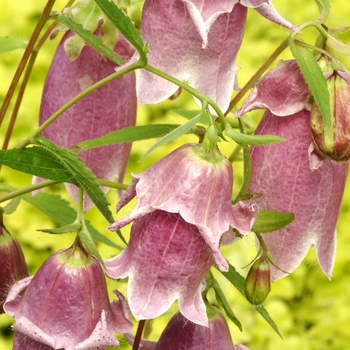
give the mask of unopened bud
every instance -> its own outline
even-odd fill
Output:
[[[260,257],[262,258],[257,259],[251,267],[245,281],[244,287],[245,295],[247,299],[250,303],[254,305],[258,305],[263,303],[267,297],[270,291],[270,269],[268,261],[265,257]]]
[[[346,81],[345,81],[336,70],[327,80],[328,91],[330,95],[331,111],[331,118],[330,125],[327,125],[324,121],[319,108],[315,102],[313,103],[311,111],[311,133],[314,145],[318,153],[325,157],[329,157],[336,161],[346,161],[350,159],[350,130],[349,126],[350,118],[349,114],[350,108],[350,88]]]

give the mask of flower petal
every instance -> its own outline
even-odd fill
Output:
[[[233,2],[227,1],[203,1],[199,7],[198,1],[166,0],[151,1],[147,0],[144,5],[141,23],[141,34],[144,40],[149,45],[148,64],[182,81],[187,81],[190,86],[212,98],[222,110],[227,110],[234,85],[236,68],[235,59],[242,40],[247,9],[239,4],[235,4],[231,12]],[[175,93],[178,86],[154,74],[141,69],[137,77],[137,91],[138,99],[141,104],[152,104],[161,102]]]
[[[284,62],[280,61],[277,67],[268,72],[261,80],[260,82],[256,84],[251,93],[244,102],[240,110],[236,114],[238,117],[254,109],[269,109],[274,115],[281,116],[286,116],[297,113],[308,106],[307,98],[310,93],[309,89],[305,81],[295,60]]]
[[[285,212],[294,212],[295,220],[288,226],[275,232],[264,234],[264,241],[276,264],[284,271],[291,272],[300,264],[306,255],[311,245],[315,247],[318,260],[323,271],[330,279],[333,267],[335,251],[335,229],[348,169],[348,163],[338,164],[327,160],[319,169],[311,171],[309,167],[308,149],[311,141],[309,133],[310,114],[307,110],[303,110],[298,113],[285,118],[276,117],[267,110],[255,134],[274,134],[286,138],[287,142],[281,144],[261,147],[252,147],[252,178],[249,191],[263,194],[256,201],[260,209],[275,210]],[[283,277],[285,273],[271,266],[271,280],[277,280]]]

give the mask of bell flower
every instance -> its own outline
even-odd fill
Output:
[[[309,91],[294,60],[281,65],[270,72],[258,83],[237,114],[239,116],[252,109],[261,108],[267,109],[256,131],[256,135],[271,134],[285,138],[286,142],[275,145],[256,147],[251,147],[252,177],[248,191],[262,194],[254,201],[262,211],[263,209],[294,213],[295,217],[294,221],[286,227],[277,231],[265,234],[263,238],[268,250],[280,270],[271,265],[271,280],[275,281],[285,276],[285,271],[290,273],[295,270],[305,257],[310,247],[314,246],[319,263],[324,273],[330,278],[334,263],[336,238],[335,230],[348,170],[348,163],[338,164],[328,159],[323,159],[315,166],[315,155],[310,152],[311,139],[310,134],[310,111],[306,108]]]
[[[196,226],[186,222],[178,213],[171,213],[161,210],[157,210],[135,220],[131,229],[131,236],[127,248],[114,258],[105,260],[106,272],[109,277],[116,279],[129,277],[127,290],[129,305],[132,313],[137,320],[155,318],[167,311],[174,301],[178,300],[179,309],[184,316],[196,324],[207,326],[208,322],[206,314],[206,309],[201,294],[205,286],[205,277],[214,262],[211,252]]]
[[[161,350],[165,349],[170,350],[214,350],[218,349],[223,350],[249,350],[245,346],[240,344],[234,345],[232,341],[229,329],[225,318],[217,308],[209,306],[208,314],[209,322],[208,327],[206,327],[192,323],[180,313],[173,316],[162,333],[160,338],[157,342],[141,339],[141,349],[152,350]],[[126,336],[129,342],[133,344],[134,340],[132,334],[127,334]]]
[[[88,95],[73,105],[43,131],[42,135],[60,147],[67,149],[83,141],[103,136],[109,133],[126,127],[135,125],[137,104],[135,84],[135,77],[132,72],[108,83]],[[42,124],[65,104],[77,95],[102,79],[114,73],[116,64],[106,58],[86,44],[77,59],[70,61],[64,47],[66,41],[71,37],[72,33],[68,31],[59,44],[52,62],[45,82],[41,104],[40,115],[40,124]],[[118,182],[122,182],[130,153],[131,143],[115,144],[79,152],[79,156],[96,177],[112,181],[117,178]],[[134,51],[122,35],[118,35],[118,41],[115,47],[115,52],[124,59],[130,58]],[[74,184],[67,184],[66,188],[74,200],[77,201],[79,189]],[[88,197],[84,195],[84,209],[88,210],[94,205]],[[35,182],[41,181],[36,177]],[[109,190],[105,186],[104,191]]]
[[[120,345],[114,334],[118,332],[128,332],[133,328],[128,307],[122,294],[116,291],[119,301],[109,302],[105,278],[101,267],[97,260],[85,251],[78,241],[69,249],[58,252],[45,261],[35,276],[25,278],[13,285],[4,304],[4,311],[15,318],[14,330],[16,334],[15,338],[14,349],[23,349],[26,343],[32,349],[39,349],[43,348],[52,349],[80,350],[89,349],[102,349]]]
[[[0,313],[3,313],[3,304],[6,298],[6,296],[11,286],[17,281],[28,276],[29,276],[28,268],[26,264],[24,256],[20,245],[18,241],[11,235],[3,224],[2,213],[0,213]]]
[[[117,230],[138,218],[157,209],[173,213],[178,213],[188,223],[196,226],[211,250],[216,263],[220,270],[228,270],[227,262],[221,253],[219,247],[222,234],[232,227],[237,229],[242,234],[249,234],[257,213],[254,207],[242,203],[232,206],[231,201],[233,181],[233,172],[231,163],[216,149],[210,154],[206,154],[201,144],[187,144],[177,149],[141,174],[133,175],[135,179],[127,192],[126,196],[117,207],[117,211],[136,194],[138,202],[133,211],[128,215],[112,224],[108,229]]]
[[[150,65],[182,81],[186,81],[192,87],[212,98],[223,111],[227,109],[235,82],[238,68],[235,64],[236,56],[242,41],[247,12],[247,8],[253,8],[268,19],[292,30],[297,30],[294,26],[279,15],[269,0],[204,0],[145,0],[141,21],[141,36],[150,49],[147,56]],[[178,86],[146,70],[141,70],[137,76],[137,94],[140,104],[151,104],[158,103],[173,95],[177,91]]]

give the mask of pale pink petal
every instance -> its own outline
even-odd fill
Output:
[[[307,98],[310,93],[309,89],[301,73],[298,65],[295,60],[284,62],[280,62],[276,68],[270,71],[257,83],[248,97],[244,102],[240,110],[235,115],[240,116],[255,109],[269,109],[274,115],[281,116],[288,116],[300,111],[308,106]]]
[[[128,276],[129,280],[127,293],[131,311],[137,320],[155,318],[167,311],[176,299],[179,300],[180,311],[191,321],[198,324],[207,325],[207,319],[205,306],[201,296],[203,288],[203,281],[207,273],[214,262],[211,252],[196,227],[184,221],[180,215],[159,210],[135,220],[131,230],[131,237],[128,247],[120,254],[114,258],[105,261],[106,271],[109,276],[116,279]]]
[[[231,12],[233,2],[225,1],[215,2],[207,0],[203,2],[196,1],[164,0],[153,1],[147,0],[144,5],[141,23],[141,34],[144,41],[149,44],[148,63],[153,66],[182,81],[186,81],[189,85],[212,98],[222,110],[227,110],[235,80],[235,59],[242,40],[247,9],[239,4],[235,4]],[[141,104],[153,103],[159,103],[174,94],[178,86],[145,70],[141,70],[137,76],[137,91],[138,99]]]
[[[285,27],[293,31],[299,32],[299,30],[292,24],[283,18],[277,11],[272,4],[273,3],[269,0],[240,0],[241,4],[247,7],[254,8],[258,13],[266,18],[271,21],[276,23],[277,24]]]
[[[276,117],[267,110],[255,134],[273,134],[286,138],[287,142],[281,144],[261,147],[252,147],[252,178],[249,191],[263,194],[256,201],[260,209],[265,209],[286,212],[291,212],[295,214],[295,220],[285,228],[272,233],[264,234],[263,238],[271,255],[278,266],[284,271],[291,272],[296,269],[305,257],[311,245],[314,246],[319,263],[325,274],[330,278],[334,263],[336,237],[335,229],[348,169],[348,163],[338,164],[328,160],[318,169],[311,171],[309,167],[308,149],[311,141],[309,133],[310,113],[305,109],[297,113],[285,118]],[[285,273],[271,266],[271,276],[274,281],[284,277]]]

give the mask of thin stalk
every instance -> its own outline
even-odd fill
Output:
[[[166,73],[161,71],[154,67],[149,65],[146,66],[142,68],[157,75],[177,85],[183,89],[187,91],[197,98],[203,102],[205,101],[208,104],[214,109],[218,116],[223,131],[225,128],[225,117],[224,115],[216,103],[210,98],[204,94],[193,88],[181,81],[171,76]]]
[[[31,134],[23,141],[14,148],[22,148],[29,144],[32,138],[34,138],[40,134],[43,130],[53,122],[62,114],[77,102],[92,92],[96,90],[102,86],[119,77],[140,67],[140,63],[137,62],[107,77],[92,85],[73,98],[52,115],[52,116]]]
[[[56,184],[60,183],[60,181],[48,180],[46,180],[39,183],[30,185],[31,186],[24,187],[20,189],[7,193],[4,195],[0,196],[0,203],[11,199],[25,194],[33,191],[37,190]]]
[[[0,197],[0,203],[31,192],[34,191],[47,187],[57,184],[61,183],[61,181],[49,180],[44,180],[44,181],[24,187],[20,189],[7,193],[1,196]],[[118,183],[113,182],[102,179],[96,178],[96,180],[100,185],[105,186],[112,188],[118,189],[125,190],[127,189],[129,185]]]
[[[143,330],[146,320],[140,320],[138,325],[137,332],[135,336],[134,343],[132,349],[133,350],[138,350],[139,348],[140,343],[143,331]]]
[[[45,32],[37,44],[32,50],[28,65],[27,65],[24,77],[19,90],[11,117],[7,130],[3,144],[2,149],[5,150],[7,149],[13,130],[18,114],[18,113],[28,81],[32,71],[38,53],[41,48],[53,30],[56,26],[58,22],[54,21]],[[75,0],[71,0],[66,4],[65,8],[71,6]],[[1,164],[0,167],[1,170]]]
[[[2,123],[7,110],[19,80],[21,76],[29,58],[35,44],[43,27],[49,18],[50,13],[55,2],[55,0],[48,0],[48,1],[37,23],[32,35],[26,48],[21,59],[11,83],[6,95],[2,106],[0,110],[0,127]]]
[[[254,85],[275,60],[289,45],[290,36],[289,36],[282,42],[265,62],[250,79],[231,101],[227,110],[224,114],[226,116],[236,105],[243,97]]]

